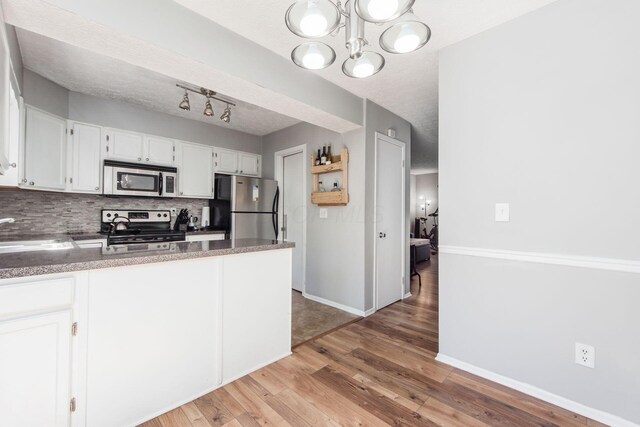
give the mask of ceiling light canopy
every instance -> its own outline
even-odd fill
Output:
[[[397,18],[410,10],[416,0],[353,0],[355,3],[355,12],[364,20],[373,23],[385,23]]]
[[[316,70],[325,68],[331,65],[335,61],[336,57],[335,51],[329,46],[320,42],[308,42],[300,45],[293,50],[291,56],[294,63],[299,66],[306,69]]]
[[[285,15],[285,22],[289,29],[295,34],[301,37],[309,38],[322,37],[328,35],[338,27],[341,17],[339,9],[334,3],[329,0],[299,0],[290,6]]]
[[[379,40],[381,48],[388,52],[399,54],[412,52],[422,47],[429,41],[431,34],[430,28],[416,18],[411,8],[416,0],[345,0],[344,5],[338,0],[336,5],[330,0],[298,0],[290,6],[286,13],[285,20],[288,27],[294,34],[306,38],[319,38],[328,35],[335,36],[341,28],[345,28],[345,46],[348,51],[348,59],[342,64],[342,70],[347,76],[357,78],[366,78],[379,72],[385,66],[385,59],[378,53],[365,49],[368,43],[365,37],[365,22],[380,24],[394,21],[382,34]],[[336,55],[334,50],[324,42],[307,42],[296,47],[291,54],[292,62],[305,69],[316,70],[328,67],[335,61]]]
[[[185,90],[185,92],[182,100],[179,104],[179,108],[186,111],[190,111],[190,103],[188,95],[188,91],[204,96],[206,99],[205,106],[203,114],[208,117],[213,117],[214,113],[213,106],[211,102],[212,99],[226,103],[226,107],[220,119],[226,123],[230,123],[231,113],[230,105],[235,107],[237,105],[226,99],[219,97],[217,92],[201,87],[196,87],[186,84],[177,83],[176,86]]]

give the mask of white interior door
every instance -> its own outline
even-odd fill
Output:
[[[376,135],[376,159],[375,248],[375,275],[377,294],[376,308],[380,309],[401,299],[403,295],[403,280],[405,265],[405,213],[405,172],[404,167],[405,147],[403,143],[381,135]]]
[[[303,164],[304,158],[302,152],[283,157],[283,180],[281,188],[282,194],[283,217],[282,231],[284,240],[296,243],[292,257],[292,289],[303,292],[304,272],[303,266],[304,260],[303,247],[304,219],[305,201],[303,184],[304,180]]]

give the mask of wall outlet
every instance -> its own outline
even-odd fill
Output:
[[[584,366],[591,368],[595,368],[595,347],[588,345],[579,343],[575,343],[575,363]]]
[[[495,206],[495,221],[498,222],[509,222],[510,220],[510,208],[509,203],[496,203]]]
[[[320,208],[319,211],[319,217],[324,219],[328,218],[328,210],[325,208]]]

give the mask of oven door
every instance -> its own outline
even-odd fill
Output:
[[[128,167],[110,166],[104,166],[104,193],[112,195],[145,196],[157,197],[161,196],[163,191],[162,172],[153,170],[137,169]]]

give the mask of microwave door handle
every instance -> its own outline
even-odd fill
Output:
[[[163,174],[161,171],[159,174],[159,196],[162,196],[163,190],[163,183],[164,185],[163,178]]]

